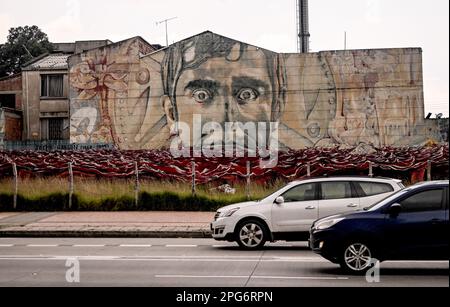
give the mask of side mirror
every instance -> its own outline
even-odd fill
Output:
[[[280,196],[275,199],[275,203],[279,205],[283,204],[285,201],[283,197],[281,196]]]
[[[400,204],[396,203],[395,203],[390,206],[388,211],[391,216],[393,217],[397,217],[400,213],[402,210],[402,206]]]

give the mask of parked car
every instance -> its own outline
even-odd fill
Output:
[[[400,180],[385,178],[351,177],[340,177],[330,178],[322,177],[318,178],[292,182],[269,196],[259,201],[249,202],[236,204],[219,209],[216,213],[214,222],[210,223],[214,239],[219,240],[236,241],[242,248],[251,249],[261,248],[268,241],[284,240],[291,241],[308,240],[310,227],[318,218],[344,212],[353,211],[369,206],[404,187]]]
[[[312,250],[330,261],[340,264],[345,271],[352,273],[363,273],[369,269],[374,259],[381,261],[390,260],[449,260],[449,189],[449,181],[438,181],[418,184],[398,192],[362,211],[358,212],[336,215],[320,219],[314,223],[311,229],[309,243]]]

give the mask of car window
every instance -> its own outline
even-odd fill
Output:
[[[365,197],[370,196],[372,196],[386,193],[393,192],[394,191],[393,187],[389,184],[385,183],[371,182],[355,182],[355,184],[359,186],[363,192]]]
[[[350,182],[342,181],[339,181],[335,182],[325,182],[321,183],[321,187],[322,199],[324,200],[337,199],[341,199],[352,198],[352,190]]]
[[[400,202],[402,206],[402,212],[409,212],[430,211],[439,210],[442,208],[442,204],[443,190],[441,189],[434,189],[436,190],[431,190],[420,192],[408,197]]]
[[[285,202],[289,202],[308,201],[317,200],[316,193],[316,184],[312,183],[308,184],[305,184],[299,185],[289,190],[282,195],[285,201]]]

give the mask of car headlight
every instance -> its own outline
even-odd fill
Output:
[[[221,217],[229,217],[231,216],[241,208],[235,208],[230,210],[229,210],[221,213],[220,216]]]
[[[336,219],[331,219],[320,222],[315,225],[315,229],[320,230],[328,229],[329,228],[335,225],[341,221],[345,219],[346,218],[334,218]]]

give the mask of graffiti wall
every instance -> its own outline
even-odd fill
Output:
[[[183,134],[189,133],[191,140],[188,145],[196,145],[192,133],[197,123],[216,123],[224,127],[228,123],[268,123],[278,123],[276,131],[269,129],[269,134],[277,132],[280,149],[301,149],[309,147],[347,146],[351,148],[364,143],[376,147],[395,145],[419,145],[431,139],[439,139],[438,128],[424,122],[424,110],[421,49],[399,49],[336,51],[305,54],[279,54],[208,32],[205,32],[156,52],[139,39],[133,39],[108,47],[97,49],[72,57],[70,61],[71,105],[71,143],[114,143],[121,149],[166,149],[177,139],[183,144]],[[221,138],[227,140],[227,131],[238,132],[240,125],[216,135],[217,131],[200,131],[201,139]]]

